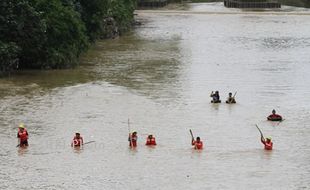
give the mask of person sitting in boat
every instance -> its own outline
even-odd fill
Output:
[[[274,121],[282,121],[282,116],[275,113],[277,112],[273,109],[272,112],[272,114],[267,117],[267,120]]]
[[[19,146],[21,147],[28,146],[28,133],[24,125],[24,124],[21,123],[18,128],[17,138],[19,138]]]
[[[194,137],[192,140],[192,144],[194,147],[194,149],[198,149],[199,150],[203,148],[203,143],[200,139],[200,137],[197,137],[195,142]]]
[[[76,147],[79,147],[83,145],[83,137],[79,134],[81,133],[76,133],[72,141],[71,146],[74,147],[72,146]]]
[[[228,104],[236,103],[235,98],[233,97],[231,92],[230,92],[226,102]]]
[[[272,150],[273,146],[273,142],[271,141],[271,137],[267,137],[266,140],[262,137],[261,136],[261,141],[264,145],[265,150]]]
[[[211,103],[221,103],[219,92],[220,91],[215,91],[215,92],[214,94],[212,90],[210,97],[212,97]]]
[[[146,142],[146,145],[157,145],[156,142],[155,137],[152,135],[148,135]]]
[[[137,133],[135,130],[131,135],[129,132],[128,142],[129,140],[129,146],[132,147],[136,147],[137,146],[137,142],[138,136],[137,138]]]

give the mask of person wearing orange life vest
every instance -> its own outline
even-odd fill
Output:
[[[272,113],[272,114],[267,117],[267,120],[274,121],[282,121],[282,116],[278,114],[276,114],[276,112],[273,108]]]
[[[267,137],[266,140],[262,137],[261,138],[261,142],[263,143],[265,147],[264,146],[265,150],[272,150],[273,148],[273,142],[272,142],[270,137]]]
[[[83,138],[84,137],[80,136],[80,133],[76,133],[72,141],[71,146],[74,147],[72,146],[77,147],[79,147],[83,145]]]
[[[192,138],[192,144],[194,147],[194,149],[199,149],[197,150],[203,149],[203,143],[200,139],[200,137],[197,137],[195,142],[194,138],[193,140]]]
[[[153,135],[149,135],[147,138],[146,143],[146,145],[157,145],[156,142],[155,137]]]
[[[131,135],[129,132],[128,142],[129,140],[129,146],[132,147],[136,147],[137,146],[137,142],[138,136],[137,138],[137,133],[135,130]]]
[[[28,142],[28,133],[24,125],[24,124],[21,123],[19,126],[17,136],[18,139],[19,137],[19,145],[20,147],[24,146],[28,146],[29,145]]]

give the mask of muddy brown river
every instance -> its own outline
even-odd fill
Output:
[[[117,39],[100,41],[83,56],[79,67],[73,70],[39,71],[25,71],[11,77],[0,79],[0,189],[131,189],[225,189],[310,189],[310,53],[310,13],[308,9],[285,7],[279,12],[250,12],[224,8],[221,2],[209,4],[190,4],[189,10],[155,11],[137,11],[137,19],[143,23],[127,34]],[[30,135],[28,148],[17,148],[17,127],[20,122],[24,122]],[[215,90],[219,91],[223,103],[229,92],[236,93],[236,105],[218,104],[210,104],[210,93]],[[274,143],[274,151],[265,151],[260,141],[260,135],[254,124],[258,124],[266,137],[271,136]],[[94,141],[80,149],[72,149],[70,144],[75,132],[80,132],[85,142]],[[130,121],[130,130],[138,132],[138,147],[134,150],[128,148],[128,117]],[[200,151],[192,150],[189,129],[204,142],[204,149]],[[265,120],[273,108],[285,118],[284,122],[270,122]],[[147,134],[154,134],[158,145],[154,148],[144,146]]]

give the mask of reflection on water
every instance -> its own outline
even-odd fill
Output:
[[[309,39],[298,39],[290,37],[284,37],[280,38],[269,38],[263,39],[263,44],[262,42],[263,47],[268,49],[270,48],[274,50],[279,50],[287,48],[302,48],[307,47],[310,45],[309,43]]]
[[[280,14],[250,13],[223,8],[221,2],[210,4],[194,4],[191,9],[184,14],[180,12],[138,12],[138,18],[146,22],[141,26],[121,38],[98,42],[81,60],[80,66],[73,70],[45,71],[27,71],[18,73],[10,78],[0,79],[0,142],[2,146],[0,152],[0,181],[3,189],[144,189],[155,183],[162,189],[264,189],[272,187],[279,189],[306,189],[310,187],[309,145],[308,140],[310,136],[309,124],[310,79],[309,75],[310,45],[309,20],[305,10],[300,14],[299,9],[290,8],[291,15],[285,15],[285,10]],[[16,149],[16,139],[17,125],[21,122],[25,122],[29,135],[30,146],[26,149]],[[210,91],[219,90],[223,103],[229,92],[238,92],[236,96],[237,104],[210,104]],[[269,152],[264,150],[255,124],[259,125],[265,136],[272,136],[275,150]],[[81,149],[74,149],[69,145],[76,130],[80,132],[86,142],[95,141],[97,143],[87,144]],[[131,122],[131,130],[138,131],[138,148],[132,149],[128,148],[128,117]],[[192,149],[189,129],[193,130],[195,136],[200,136],[204,143],[204,149],[198,152]],[[273,108],[286,119],[282,122],[270,122],[265,120]],[[147,134],[155,134],[158,146],[151,148],[144,145]],[[206,14],[209,10],[228,13]]]
[[[74,153],[79,154],[83,152],[83,147],[74,147],[73,150]]]
[[[18,156],[25,156],[26,155],[28,151],[28,147],[18,147]]]
[[[176,96],[177,88],[179,88],[178,79],[177,81],[180,63],[179,62],[180,57],[178,48],[179,40],[173,36],[170,40],[166,38],[164,41],[155,41],[141,38],[135,34],[132,35],[115,40],[110,40],[102,42],[105,48],[94,49],[94,54],[98,56],[92,61],[92,65],[96,65],[96,67],[92,67],[90,72],[98,78],[98,79],[106,81],[114,85],[127,87],[143,94],[156,98],[163,96],[165,97]],[[83,60],[89,60],[90,58],[86,56]],[[102,47],[99,42],[99,47]]]

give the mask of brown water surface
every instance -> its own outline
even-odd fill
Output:
[[[310,157],[310,103],[310,16],[306,14],[297,14],[306,11],[291,8],[289,12],[297,13],[288,15],[283,14],[241,13],[235,10],[222,8],[222,4],[194,4],[189,11],[168,13],[142,11],[138,12],[138,18],[145,23],[121,38],[98,42],[82,59],[79,68],[72,70],[50,71],[31,71],[23,72],[9,78],[0,79],[0,177],[1,189],[206,189],[310,189],[310,167],[309,163]],[[27,149],[15,148],[17,127],[19,122],[24,122],[30,134],[29,141],[30,145]],[[219,104],[215,105],[210,103],[210,91],[219,90],[223,103],[229,92],[237,92],[235,105]],[[76,130],[81,133],[86,141],[97,141],[79,149],[71,149],[70,142]],[[264,151],[255,124],[259,125],[265,136],[272,136],[274,143],[274,151]],[[130,118],[130,130],[138,130],[139,140],[139,147],[133,151],[128,148],[128,118]],[[199,152],[191,149],[189,129],[193,130],[194,135],[199,135],[204,142],[205,148]],[[281,123],[273,123],[266,121],[266,116],[270,114],[273,108],[286,119]],[[150,133],[154,134],[159,145],[155,148],[144,147],[146,135]],[[217,14],[203,14],[216,9]]]

